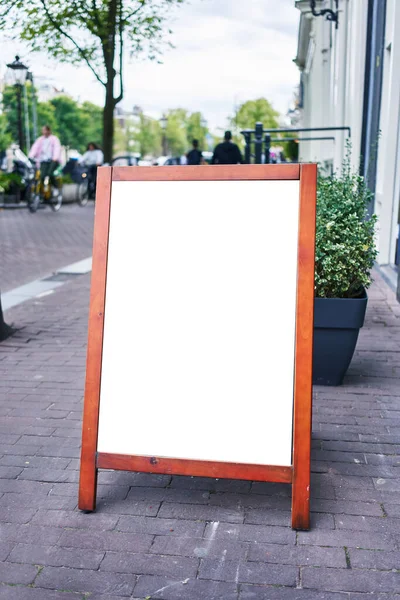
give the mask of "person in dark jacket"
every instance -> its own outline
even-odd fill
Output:
[[[211,163],[214,164],[243,164],[243,158],[239,148],[236,144],[232,142],[232,135],[230,131],[226,131],[224,135],[224,142],[219,144],[215,147],[214,152]]]
[[[202,160],[202,154],[200,150],[198,148],[199,143],[198,140],[194,139],[192,143],[193,147],[193,148],[187,155],[187,165],[200,165]]]

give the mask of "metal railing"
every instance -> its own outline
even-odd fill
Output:
[[[336,142],[335,136],[312,137],[302,137],[304,138],[292,137],[272,138],[271,134],[285,133],[286,134],[314,132],[347,132],[347,137],[351,138],[351,127],[327,127],[305,128],[280,128],[264,129],[262,123],[256,123],[255,129],[246,129],[241,132],[245,139],[245,163],[249,165],[254,157],[254,164],[260,164],[264,162],[268,164],[270,161],[271,142],[279,142],[283,143],[291,141],[324,141],[328,140]],[[254,154],[252,151],[252,145],[254,145]]]

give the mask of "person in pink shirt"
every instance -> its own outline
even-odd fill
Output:
[[[42,183],[47,175],[54,187],[56,184],[53,174],[61,159],[61,146],[60,141],[56,136],[51,134],[51,128],[46,124],[42,129],[42,135],[34,143],[28,157],[34,160],[40,166],[41,177]]]

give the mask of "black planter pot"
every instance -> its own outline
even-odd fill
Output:
[[[356,345],[360,329],[363,325],[367,304],[367,295],[365,290],[363,296],[358,298],[315,298],[314,311],[314,338],[313,361],[313,383],[318,385],[333,386],[341,385],[345,374],[350,364]]]

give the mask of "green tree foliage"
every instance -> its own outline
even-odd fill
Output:
[[[173,156],[180,156],[188,151],[191,147],[192,139],[199,139],[200,148],[205,148],[205,137],[209,130],[201,124],[203,118],[200,112],[190,113],[183,108],[169,110],[166,115],[167,117],[167,124],[165,133],[168,153]]]
[[[161,154],[162,149],[161,145],[162,139],[162,134],[161,127],[158,121],[150,118],[141,113],[140,115],[139,126],[134,134],[136,143],[135,149],[140,153],[143,158],[148,155],[157,156]]]
[[[90,102],[84,101],[80,108],[81,115],[83,119],[83,128],[85,132],[85,139],[84,144],[87,145],[87,143],[92,142],[100,146],[102,145],[103,135],[102,108]]]
[[[38,102],[36,92],[35,93],[39,134],[43,125],[49,125],[54,133],[59,137],[62,144],[80,151],[84,150],[88,142],[93,141],[100,145],[102,141],[102,108],[86,101],[81,105],[68,96],[58,96],[47,102]],[[3,93],[3,99],[5,130],[12,140],[17,140],[18,136],[16,91],[14,86],[6,86]],[[32,143],[34,138],[32,115],[32,87],[27,83],[27,92],[30,129],[30,136]],[[23,123],[25,124],[24,113],[25,107],[23,103]],[[27,152],[29,149],[24,148]]]
[[[274,110],[270,102],[264,98],[260,98],[255,100],[250,100],[240,105],[233,119],[231,119],[232,126],[239,130],[248,128],[253,129],[258,121],[262,123],[265,129],[278,127],[278,121],[279,113]]]
[[[54,105],[50,102],[41,102],[37,104],[37,115],[39,134],[41,133],[41,129],[43,125],[47,125],[58,135],[60,135],[60,129],[59,129],[56,117]],[[31,131],[33,126],[31,123]],[[32,138],[33,133],[30,138]]]
[[[97,81],[105,88],[105,102],[103,114],[103,145],[106,161],[110,161],[112,157],[114,126],[113,114],[116,105],[122,100],[124,93],[124,55],[126,51],[135,56],[145,53],[151,60],[157,58],[162,50],[164,43],[164,26],[173,5],[181,4],[184,0],[73,0],[0,0],[0,28],[12,30],[35,51],[46,51],[52,57],[59,61],[86,65],[90,70]]]
[[[61,95],[54,98],[50,101],[50,105],[54,108],[54,113],[56,124],[56,129],[59,135],[61,144],[68,147],[72,147],[81,150],[87,145],[87,134],[85,130],[85,126],[87,122],[77,102],[70,97]]]
[[[196,112],[191,114],[187,117],[186,128],[186,134],[189,144],[195,139],[199,140],[199,145],[200,149],[205,149],[206,144],[205,139],[208,131],[207,128],[202,125],[203,118],[201,112]]]
[[[6,117],[4,114],[0,114],[0,152],[1,152],[7,149],[7,147],[11,144],[12,140],[12,138],[10,134],[7,130],[7,124]]]
[[[17,99],[15,86],[6,86],[3,92],[3,104],[4,114],[6,121],[6,130],[13,142],[18,139],[18,126]],[[57,134],[57,124],[54,106],[49,102],[38,103],[36,94],[34,91],[37,109],[37,117],[39,130],[44,125],[49,125]],[[30,118],[32,115],[32,105],[33,101],[32,94],[32,86],[28,82],[27,87],[28,110]],[[23,132],[25,137],[25,104],[22,103]],[[33,142],[34,135],[32,118],[29,119],[30,129],[30,138]],[[24,151],[30,151],[25,146]]]
[[[168,153],[174,156],[180,156],[187,150],[188,144],[186,129],[187,119],[187,111],[179,108],[180,109],[173,109],[168,111],[167,115],[167,124],[165,133],[167,144]]]

